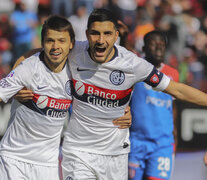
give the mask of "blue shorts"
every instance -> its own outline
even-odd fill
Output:
[[[174,146],[173,144],[171,145],[162,147],[158,147],[154,148],[149,151],[148,152],[149,148],[148,148],[143,145],[140,148],[137,152],[133,154],[132,151],[129,155],[129,179],[132,180],[141,180],[144,178],[142,177],[148,178],[154,180],[169,180],[171,175],[174,163]]]

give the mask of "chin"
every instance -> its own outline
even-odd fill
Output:
[[[95,62],[99,63],[103,63],[107,60],[100,58],[95,58]]]

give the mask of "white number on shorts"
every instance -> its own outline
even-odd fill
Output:
[[[163,157],[159,157],[158,160],[158,164],[159,162],[158,166],[158,170],[162,170],[163,172],[163,170],[168,171],[170,170],[170,159],[166,157],[167,158]]]

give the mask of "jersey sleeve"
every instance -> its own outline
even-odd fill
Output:
[[[138,57],[138,58],[135,62],[134,66],[133,66],[135,74],[135,78],[139,77],[140,78],[135,80],[136,82],[143,81],[149,85],[153,87],[153,89],[157,90],[158,91],[162,91],[166,89],[170,81],[170,80],[165,74],[161,72],[157,69],[150,63],[144,59]]]
[[[28,87],[30,77],[32,77],[32,70],[31,66],[28,66],[28,63],[24,62],[22,63],[8,74],[8,76],[0,80],[0,97],[5,103],[20,90],[24,87]]]
[[[150,73],[153,69],[153,65],[148,62],[144,59],[139,57],[135,54],[133,54],[134,58],[133,56],[133,63],[132,61],[133,66],[132,64],[134,74],[135,76],[135,83],[143,81],[150,75]]]

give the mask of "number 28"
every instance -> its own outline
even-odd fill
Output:
[[[166,157],[159,157],[158,160],[158,164],[159,162],[158,166],[158,170],[162,170],[163,172],[163,170],[168,171],[170,170],[170,159]]]

